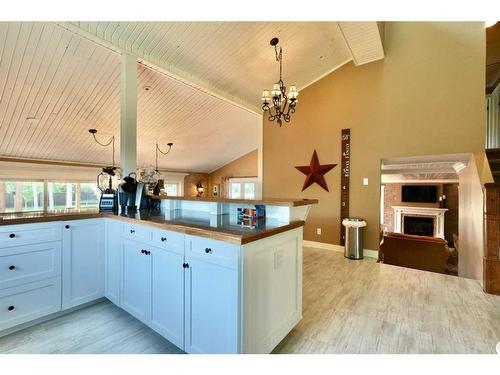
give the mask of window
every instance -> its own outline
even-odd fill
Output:
[[[27,181],[0,181],[0,212],[19,212],[43,210],[44,204],[44,183],[41,181],[25,182]]]
[[[100,196],[101,194],[95,183],[80,183],[80,208],[97,208],[99,204]]]
[[[77,194],[77,183],[70,183],[48,182],[48,210],[55,210],[71,208],[76,208],[77,204],[76,200]]]
[[[257,178],[233,178],[229,180],[229,197],[235,199],[256,199],[257,193]]]
[[[175,183],[165,182],[164,185],[164,189],[165,193],[169,196],[178,196],[179,194],[179,183]]]

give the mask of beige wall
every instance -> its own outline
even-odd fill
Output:
[[[378,250],[380,193],[380,163],[382,158],[468,152],[474,153],[479,160],[484,161],[484,117],[485,33],[482,23],[387,22],[385,26],[385,59],[358,67],[350,63],[303,90],[300,94],[297,110],[290,123],[280,127],[264,119],[264,146],[263,150],[264,176],[263,197],[285,197],[318,198],[321,203],[312,208],[305,229],[305,239],[339,245],[340,165],[325,175],[331,192],[324,191],[317,184],[301,193],[304,176],[293,167],[308,164],[315,148],[322,163],[340,163],[340,133],[342,128],[350,128],[352,137],[350,215],[365,217],[368,222],[365,247]],[[362,185],[363,177],[369,177],[369,186]],[[322,235],[316,235],[316,227],[322,227]]]
[[[209,194],[211,197],[212,193],[213,185],[221,183],[221,177],[257,177],[258,173],[258,150],[256,149],[235,160],[216,170],[209,174],[209,187],[210,189]]]
[[[197,196],[197,192],[196,185],[201,182],[201,183],[204,188],[204,192],[201,197],[208,197],[208,173],[190,173],[184,177],[184,196],[188,197],[192,197]]]

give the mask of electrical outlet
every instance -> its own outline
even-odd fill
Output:
[[[322,233],[322,232],[321,228],[317,228],[317,235],[321,235]]]
[[[368,178],[364,177],[366,178],[363,178],[363,185],[368,185]]]

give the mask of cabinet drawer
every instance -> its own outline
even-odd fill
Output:
[[[221,241],[211,240],[199,237],[187,236],[186,240],[190,242],[186,252],[186,256],[190,256],[205,261],[224,266],[232,268],[237,268],[239,256],[239,246],[226,243]]]
[[[153,230],[152,234],[152,238],[154,245],[163,248],[169,248],[170,250],[182,253],[184,252],[184,234],[174,232],[170,231],[157,230]]]
[[[150,242],[152,237],[152,232],[151,228],[143,226],[131,224],[124,224],[122,228],[122,235],[126,238],[139,241],[143,241]]]
[[[4,289],[0,290],[0,331],[44,316],[61,310],[61,279],[59,277],[49,279],[12,288]]]
[[[61,222],[50,222],[48,223],[37,223],[13,225],[4,226],[0,226],[0,248],[31,244],[37,244],[45,242],[61,240]]]
[[[16,247],[11,247],[0,250],[0,289],[8,288],[61,275],[61,241],[51,242],[33,245],[27,245]]]

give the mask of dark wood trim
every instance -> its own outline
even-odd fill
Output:
[[[485,203],[484,226],[484,245],[483,268],[483,290],[487,293],[496,294],[500,294],[500,184],[488,183],[485,186]]]
[[[345,243],[345,228],[342,224],[342,220],[349,217],[349,199],[351,163],[350,164],[351,152],[351,138],[350,129],[342,129],[341,134],[341,181],[340,218],[340,243],[343,247]]]

